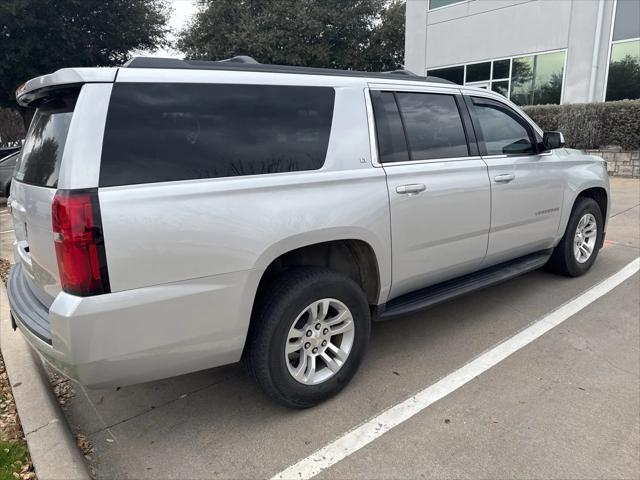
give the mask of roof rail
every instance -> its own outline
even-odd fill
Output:
[[[407,76],[418,77],[418,75],[411,71],[404,69],[398,69],[390,71],[384,72],[382,73],[393,75],[402,75]]]
[[[225,63],[231,63],[252,64],[260,64],[252,57],[243,55],[239,55],[227,59],[219,60],[216,62]]]
[[[431,82],[456,85],[455,83],[441,78],[432,76],[424,77],[403,69],[386,72],[367,72],[351,70],[343,70],[324,68],[263,64],[248,56],[235,56],[228,59],[215,61],[195,60],[184,60],[173,58],[147,57],[135,57],[125,63],[122,67],[131,68],[182,69],[215,70],[245,71],[279,73],[337,76],[379,78],[388,79],[392,77],[407,76],[406,80]]]

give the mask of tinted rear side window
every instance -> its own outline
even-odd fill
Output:
[[[28,131],[15,174],[15,179],[22,182],[38,186],[53,187],[57,186],[59,171],[65,144],[75,104],[76,94],[71,94],[67,96],[61,96],[53,99],[41,105],[35,113]]]
[[[391,162],[408,161],[409,159],[406,141],[400,116],[393,92],[376,91],[372,91],[371,94],[372,103],[376,125],[377,140],[380,158],[381,163]]]
[[[466,157],[469,153],[465,134],[460,114],[455,99],[452,95],[398,92],[396,96],[405,127],[407,139],[412,160],[420,160],[461,157]]]
[[[206,178],[224,177],[320,169],[324,163],[330,134],[335,93],[333,88],[315,87],[213,84],[165,84],[123,83],[114,85],[106,124],[100,175],[100,186],[110,186]]]

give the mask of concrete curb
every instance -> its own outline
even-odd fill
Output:
[[[12,330],[11,325],[8,300],[5,286],[0,281],[0,348],[4,357],[5,365],[20,419],[38,479],[43,480],[89,480],[90,476],[81,454],[69,429],[64,416],[50,386],[46,372],[40,358],[27,343],[20,332]]]

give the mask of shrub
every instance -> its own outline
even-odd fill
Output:
[[[7,108],[0,108],[0,146],[12,146],[16,144],[25,137],[24,123],[21,115],[15,110]]]
[[[613,145],[618,146],[625,150],[635,150],[640,149],[640,100],[624,100],[619,101],[579,104],[529,106],[522,108],[543,130],[562,131],[568,147],[583,149],[596,149]]]

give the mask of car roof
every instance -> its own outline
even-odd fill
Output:
[[[272,73],[335,76],[340,77],[373,78],[414,81],[453,85],[457,85],[450,81],[437,77],[430,76],[424,77],[417,75],[409,70],[401,69],[385,72],[369,72],[350,70],[267,64],[262,64],[247,56],[237,56],[229,59],[215,61],[187,60],[172,58],[148,57],[135,57],[124,64],[124,68],[137,68],[195,70],[218,70]]]

